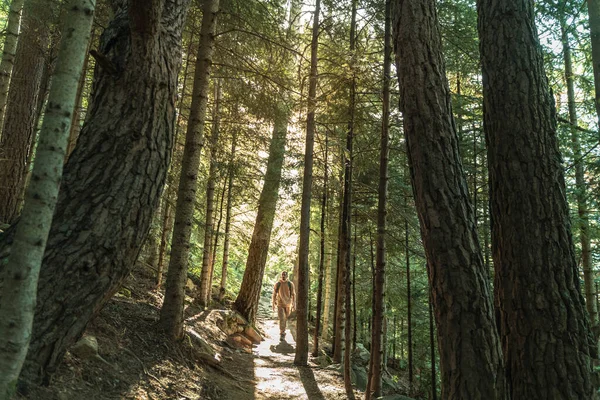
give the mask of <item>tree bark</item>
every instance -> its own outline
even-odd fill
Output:
[[[186,140],[179,183],[173,232],[171,254],[165,292],[165,299],[161,310],[160,323],[163,329],[174,339],[181,339],[183,334],[184,288],[187,278],[188,260],[190,249],[190,240],[195,200],[198,183],[198,171],[204,138],[203,132],[207,106],[210,70],[214,48],[214,36],[219,5],[219,0],[206,0],[203,5],[203,17],[196,63],[191,105],[186,134]]]
[[[304,159],[304,166],[301,203],[298,266],[297,303],[297,322],[296,349],[294,361],[294,365],[306,366],[308,361],[308,320],[309,262],[310,216],[312,185],[314,137],[316,126],[315,118],[316,106],[317,71],[318,53],[319,19],[321,0],[316,0],[313,18],[309,85],[307,105],[306,139]]]
[[[219,294],[219,301],[223,301],[224,296],[226,292],[226,287],[228,271],[229,250],[231,221],[232,197],[234,164],[236,149],[236,144],[237,136],[234,132],[232,139],[232,144],[229,167],[227,190],[227,200],[225,224],[224,241],[223,249],[222,266],[220,287]]]
[[[5,278],[0,295],[2,300],[0,311],[0,398],[11,398],[16,388],[16,384],[28,350],[35,308],[38,278],[59,189],[71,120],[74,108],[79,77],[89,40],[95,5],[95,0],[71,0],[67,5],[67,14],[65,18],[64,32],[72,33],[63,37],[41,132],[41,137],[32,176],[33,183],[27,188],[24,210],[17,226],[8,261],[4,271]]]
[[[451,100],[442,56],[440,35],[434,0],[397,0],[393,26],[400,94],[400,108],[404,116],[404,124],[414,197],[421,228],[421,234],[428,262],[428,271],[439,341],[442,388],[442,399],[506,399],[506,387],[503,374],[503,365],[499,339],[496,331],[490,289],[483,263],[474,220],[474,211],[470,205],[466,181],[459,156],[458,141],[451,111]]]
[[[6,35],[2,53],[2,60],[0,63],[0,133],[3,126],[10,83],[16,55],[18,39],[20,32],[22,10],[25,2],[24,0],[12,0],[10,6],[6,30]]]
[[[213,115],[213,122],[210,143],[209,173],[207,182],[205,223],[203,253],[202,266],[200,280],[200,290],[198,298],[199,305],[207,308],[211,300],[212,284],[211,280],[212,276],[212,267],[213,241],[214,197],[217,169],[217,148],[219,141],[220,125],[221,82],[218,78],[215,84],[215,89]]]
[[[595,98],[595,107],[598,125],[600,128],[600,0],[587,0],[587,4],[590,30],[590,36],[592,51],[592,58],[594,78]]]
[[[0,146],[0,194],[0,222],[11,224],[17,220],[22,204],[32,147],[35,137],[39,113],[38,103],[46,59],[49,36],[49,24],[52,13],[52,7],[40,4],[38,0],[27,1],[23,10],[22,29],[16,52],[10,90],[8,96],[6,115]]]
[[[325,271],[325,258],[326,228],[328,179],[328,138],[327,131],[325,131],[325,147],[323,167],[324,171],[323,175],[323,179],[321,207],[320,234],[319,270],[317,294],[316,315],[314,336],[313,345],[313,356],[317,357],[319,354],[319,339],[321,327],[323,288],[323,282]]]
[[[384,52],[383,81],[383,98],[382,121],[380,144],[379,183],[378,185],[377,243],[374,293],[374,306],[373,326],[371,337],[371,354],[369,370],[370,384],[365,393],[365,399],[370,400],[371,391],[375,398],[382,396],[381,390],[382,386],[382,353],[381,349],[383,330],[384,307],[385,303],[386,229],[387,203],[388,189],[389,139],[390,89],[391,43],[391,0],[386,0],[385,7]]]
[[[493,256],[496,273],[495,287],[501,337],[506,365],[506,375],[513,399],[538,398],[568,399],[593,397],[592,362],[597,353],[580,291],[579,278],[571,235],[563,172],[556,134],[556,120],[554,104],[543,66],[543,58],[534,21],[534,4],[527,0],[501,0],[497,2],[478,1],[480,48],[482,59],[484,106],[484,125],[488,150]]]
[[[155,1],[142,8],[133,4],[130,10],[125,1],[117,4],[114,18],[104,32],[98,54],[102,61],[97,67],[89,114],[80,136],[78,145],[65,166],[63,178],[39,280],[38,297],[30,347],[24,370],[26,377],[32,379],[43,377],[46,382],[67,349],[82,333],[89,321],[118,288],[136,259],[159,201],[167,169],[172,143],[177,72],[180,64],[180,38],[188,0],[167,2]],[[11,231],[0,237],[0,258],[6,257],[12,237]]]

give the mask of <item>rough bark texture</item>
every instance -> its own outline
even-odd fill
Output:
[[[365,400],[369,399],[372,392],[374,398],[381,397],[382,379],[382,344],[385,292],[386,242],[385,243],[386,229],[388,182],[389,140],[390,88],[391,43],[391,0],[386,0],[385,6],[384,55],[383,82],[383,98],[382,125],[380,143],[380,157],[378,191],[377,238],[376,267],[375,271],[374,300],[373,308],[374,312],[371,339],[371,354],[369,370],[370,384],[365,393]]]
[[[396,0],[393,27],[400,93],[400,108],[404,116],[404,124],[414,197],[420,222],[422,238],[428,262],[428,271],[439,341],[442,389],[442,399],[507,399],[500,344],[496,330],[490,289],[482,259],[465,177],[459,157],[457,137],[451,111],[451,100],[442,56],[440,36],[434,0]]]
[[[6,29],[6,35],[2,53],[2,60],[0,63],[0,132],[2,128],[5,115],[6,107],[11,77],[15,59],[21,22],[21,14],[24,4],[24,0],[13,0],[11,2]]]
[[[131,13],[125,1],[119,3],[114,18],[104,32],[98,53],[103,61],[97,65],[94,87],[88,118],[82,130],[77,147],[66,164],[60,191],[39,280],[38,297],[30,348],[24,370],[27,378],[47,377],[53,372],[66,350],[82,333],[91,318],[113,294],[130,271],[147,234],[154,211],[157,207],[169,162],[175,115],[176,78],[180,63],[180,39],[188,0],[146,3],[146,10],[154,12],[156,18],[148,19],[135,15],[139,7],[132,7]],[[6,257],[12,238],[8,232],[0,238],[0,258]]]
[[[198,297],[198,304],[206,308],[209,305],[211,298],[213,256],[213,244],[217,244],[213,233],[214,205],[215,189],[217,169],[217,147],[219,139],[220,129],[220,117],[221,87],[220,79],[215,84],[214,106],[212,119],[213,123],[211,132],[210,143],[209,173],[207,182],[204,239],[202,266],[200,280],[200,291]]]
[[[542,55],[534,22],[533,2],[526,0],[500,0],[495,2],[478,1],[480,47],[482,58],[484,101],[484,125],[488,150],[493,247],[496,299],[499,313],[498,320],[506,366],[506,374],[512,399],[544,398],[551,399],[591,399],[594,392],[591,373],[596,352],[582,298],[570,229],[562,165],[556,135],[556,120],[553,100],[543,68]]]
[[[309,267],[310,214],[312,185],[314,137],[316,126],[315,118],[316,106],[317,68],[317,61],[319,28],[320,0],[316,0],[315,9],[313,17],[311,48],[311,58],[309,84],[307,104],[306,141],[304,157],[304,167],[301,202],[298,262],[297,307],[297,318],[296,349],[294,361],[295,365],[306,366],[308,361],[308,333]]]
[[[328,340],[329,336],[330,310],[332,283],[331,269],[332,257],[330,250],[329,252],[326,252],[325,270],[324,275],[325,276],[323,308],[323,319],[321,331],[321,336],[323,340]],[[329,250],[332,248],[331,243],[329,244]]]
[[[31,156],[31,151],[34,140],[39,113],[38,103],[46,59],[49,35],[49,23],[52,13],[52,8],[45,5],[41,5],[38,0],[27,1],[23,10],[22,31],[17,47],[14,70],[11,81],[11,89],[9,93],[6,114],[2,136],[0,143],[0,222],[11,224],[16,221],[22,205],[27,173]]]
[[[589,232],[589,210],[587,200],[587,187],[585,179],[584,162],[582,158],[582,153],[578,130],[574,128],[578,126],[574,85],[573,68],[569,40],[569,36],[566,29],[565,23],[561,21],[562,40],[563,50],[563,57],[565,72],[565,80],[567,88],[567,93],[569,116],[569,121],[571,124],[571,140],[575,170],[575,184],[576,188],[575,195],[577,206],[578,218],[576,226],[579,230],[579,240],[581,248],[581,264],[583,269],[585,302],[588,313],[590,317],[590,323],[596,337],[598,334],[598,311],[596,301],[596,295],[594,285],[594,276],[591,257],[591,246]]]
[[[285,104],[280,104],[276,110],[272,137],[269,148],[269,153],[262,191],[259,200],[258,209],[251,241],[242,284],[234,305],[235,309],[249,321],[255,324],[257,314],[260,295],[275,213],[285,152],[285,146],[288,127],[289,112]]]
[[[161,310],[160,323],[162,327],[172,338],[180,339],[183,335],[184,288],[187,278],[188,260],[190,249],[190,241],[195,200],[198,183],[198,170],[200,162],[200,156],[203,145],[203,131],[208,100],[208,96],[210,69],[214,50],[214,35],[219,4],[219,0],[205,0],[203,7],[203,17],[192,92],[192,100],[188,122],[178,190],[172,240],[171,254],[165,292],[165,299]]]
[[[45,115],[37,156],[32,174],[32,183],[27,189],[23,213],[18,224],[5,271],[5,279],[0,296],[3,300],[0,307],[0,398],[10,398],[14,389],[28,350],[36,301],[36,293],[40,269],[56,203],[61,179],[70,126],[74,108],[79,78],[89,40],[95,5],[95,0],[72,0],[67,3],[63,37]]]

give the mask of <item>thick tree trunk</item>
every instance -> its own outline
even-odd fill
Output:
[[[386,224],[388,187],[389,139],[390,89],[391,45],[391,0],[386,0],[385,6],[384,55],[383,80],[383,99],[382,122],[380,145],[380,157],[378,191],[377,238],[377,245],[374,292],[374,305],[373,328],[371,334],[371,354],[369,370],[370,384],[365,393],[365,400],[370,399],[371,391],[375,398],[381,397],[382,379],[382,343],[385,296],[386,240]]]
[[[204,138],[203,132],[207,107],[210,70],[214,48],[214,36],[219,5],[219,0],[205,0],[203,7],[203,15],[198,52],[196,61],[192,99],[186,134],[186,140],[182,162],[176,207],[170,260],[165,291],[165,299],[161,310],[160,323],[163,329],[174,339],[181,339],[183,334],[184,288],[187,278],[188,260],[190,249],[190,241],[195,200],[198,183],[198,171]]]
[[[224,240],[222,262],[221,280],[219,294],[219,301],[223,301],[224,296],[226,292],[226,287],[228,271],[229,250],[230,240],[231,217],[232,201],[233,178],[236,147],[237,136],[234,132],[232,139],[232,145],[229,166],[227,190],[227,200],[225,224]]]
[[[66,164],[56,209],[40,274],[37,303],[30,347],[24,370],[27,378],[46,377],[53,372],[67,349],[82,333],[89,321],[118,288],[136,259],[149,228],[152,216],[158,204],[168,165],[173,133],[176,85],[176,78],[180,63],[180,39],[188,0],[174,1],[164,4],[157,0],[143,8],[133,0],[131,10],[123,1],[115,11],[115,17],[103,34],[97,55],[102,61],[98,64],[88,118],[82,130],[77,147]],[[0,259],[8,254],[11,234],[7,232],[0,238]]]
[[[434,0],[397,0],[393,26],[400,93],[400,108],[404,116],[404,125],[414,196],[421,227],[421,234],[428,262],[428,270],[439,340],[442,387],[442,399],[507,399],[500,343],[496,330],[490,289],[482,259],[465,177],[459,157],[458,142],[451,111],[451,100],[442,56],[440,35]]]
[[[590,323],[595,336],[598,336],[598,312],[596,304],[596,294],[594,290],[594,276],[591,258],[591,247],[589,229],[589,211],[587,201],[587,187],[585,179],[584,163],[582,159],[582,152],[579,138],[579,134],[575,128],[578,124],[578,119],[576,109],[572,60],[568,34],[566,30],[565,23],[561,21],[563,56],[565,71],[565,78],[567,89],[569,120],[571,124],[571,140],[575,169],[575,194],[577,205],[578,218],[576,226],[579,228],[579,238],[581,249],[581,261],[583,270],[585,302],[588,313],[590,317]]]
[[[10,6],[6,30],[6,35],[2,53],[2,60],[0,63],[0,132],[2,131],[3,123],[5,118],[5,114],[8,95],[12,72],[14,66],[21,23],[21,14],[25,1],[23,0],[12,0]]]
[[[276,208],[283,164],[285,153],[285,146],[288,127],[289,111],[286,104],[280,103],[276,107],[273,134],[269,148],[269,153],[262,191],[259,200],[258,210],[250,246],[248,250],[248,257],[246,263],[246,267],[240,291],[233,306],[249,321],[255,324],[262,284]]]
[[[49,24],[52,14],[52,7],[40,4],[40,0],[33,0],[26,2],[23,10],[22,31],[17,47],[14,70],[11,80],[11,89],[9,93],[6,114],[0,147],[0,222],[11,224],[17,220],[22,204],[32,147],[35,137],[39,113],[38,103],[46,59],[49,35]]]
[[[5,279],[0,296],[2,300],[0,310],[0,398],[10,399],[16,387],[17,380],[28,350],[36,301],[36,293],[40,269],[56,203],[63,170],[63,165],[72,115],[74,107],[79,77],[89,40],[95,5],[95,0],[70,0],[67,5],[64,30],[72,35],[64,35],[58,57],[58,64],[54,75],[33,173],[33,184],[27,189],[24,210],[18,224],[5,271]]]
[[[321,0],[316,0],[313,18],[309,86],[307,104],[306,143],[305,147],[303,181],[302,187],[298,263],[297,308],[297,320],[296,349],[294,361],[294,365],[306,366],[308,361],[308,320],[309,278],[309,252],[312,181],[314,139],[316,127],[315,115],[316,109],[317,69],[317,62],[319,27],[319,19]]]
[[[213,115],[213,123],[211,132],[210,143],[209,173],[207,182],[205,223],[203,253],[202,266],[200,280],[200,289],[198,297],[198,303],[203,307],[208,307],[211,300],[211,288],[212,267],[213,241],[214,197],[217,169],[217,155],[220,130],[221,81],[218,78],[215,84],[215,89]]]
[[[579,275],[574,255],[561,161],[556,134],[556,120],[554,104],[543,66],[543,58],[534,21],[534,4],[527,0],[501,0],[496,2],[478,1],[480,47],[482,58],[484,105],[484,125],[488,150],[488,164],[490,184],[490,202],[496,298],[499,315],[499,325],[506,365],[506,374],[513,399],[543,398],[560,399],[591,399],[595,390],[592,380],[592,360],[597,352],[580,292]]]

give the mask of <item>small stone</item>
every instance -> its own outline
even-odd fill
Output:
[[[97,339],[93,336],[83,336],[71,349],[71,353],[81,359],[86,359],[95,358],[98,354],[98,344]]]

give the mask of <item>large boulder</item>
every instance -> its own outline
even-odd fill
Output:
[[[351,370],[351,380],[356,387],[365,392],[367,386],[368,380],[368,373],[365,367],[353,364]]]
[[[366,349],[362,343],[358,343],[356,344],[356,348],[352,353],[352,358],[353,364],[356,364],[362,366],[366,366],[369,364],[370,358],[370,352]]]

